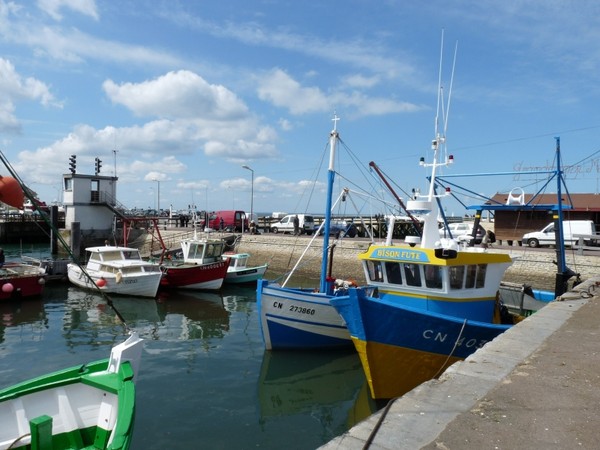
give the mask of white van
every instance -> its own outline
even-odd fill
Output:
[[[282,232],[283,233],[294,233],[294,217],[297,215],[299,220],[299,228],[300,234],[304,234],[311,235],[314,231],[315,224],[314,223],[314,219],[312,215],[301,214],[291,214],[284,217],[279,221],[271,225],[271,231],[274,233]]]
[[[591,220],[573,220],[569,221],[563,221],[563,232],[565,245],[573,245],[577,243],[580,235],[591,235],[596,234],[596,228],[594,222]],[[541,231],[526,233],[523,237],[523,244],[534,248],[541,246],[551,246],[555,245],[555,232],[554,221],[545,227]]]

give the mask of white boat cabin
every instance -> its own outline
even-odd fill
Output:
[[[126,275],[134,273],[149,272],[155,272],[160,271],[160,267],[156,264],[142,260],[138,249],[125,247],[103,246],[105,247],[91,247],[86,249],[89,255],[88,261],[86,266],[88,270],[93,271],[111,273]]]
[[[220,239],[193,239],[189,240],[182,240],[181,245],[184,260],[186,263],[205,264],[220,261],[225,250],[225,242]]]

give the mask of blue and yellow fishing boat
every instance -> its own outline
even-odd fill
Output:
[[[362,261],[367,283],[376,289],[376,294],[371,295],[354,289],[347,296],[331,298],[330,302],[344,319],[359,355],[374,398],[393,398],[406,392],[408,383],[412,383],[412,387],[439,374],[455,361],[463,359],[510,327],[512,316],[500,314],[498,295],[500,284],[506,270],[512,263],[510,255],[491,252],[486,245],[474,246],[475,230],[469,241],[440,237],[438,222],[440,198],[450,194],[449,190],[438,196],[435,189],[436,175],[439,168],[453,163],[453,157],[445,152],[445,137],[437,130],[432,144],[433,160],[428,165],[422,157],[420,165],[431,169],[428,193],[423,196],[414,196],[407,204],[407,210],[423,219],[422,237],[409,236],[403,244],[395,245],[389,236],[385,244],[372,245],[358,257]]]

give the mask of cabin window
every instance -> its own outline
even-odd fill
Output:
[[[222,244],[208,244],[207,246],[206,257],[217,257],[221,255],[222,253]]]
[[[123,253],[124,259],[140,259],[139,253],[136,251],[124,251]]]
[[[462,289],[464,276],[465,268],[464,266],[449,266],[449,271],[450,289]]]
[[[442,287],[442,272],[440,266],[432,265],[424,265],[425,273],[425,283],[428,288],[441,289]]]
[[[381,264],[381,262],[377,261],[367,261],[367,268],[369,275],[370,280],[373,281],[379,282],[383,282],[383,274]]]
[[[478,265],[478,266],[476,282],[476,287],[479,288],[483,288],[485,284],[485,280],[487,265],[483,264]]]
[[[189,258],[193,259],[197,258],[197,256],[199,253],[201,258],[202,257],[202,253],[203,245],[196,244],[192,244],[191,246],[190,244]]]
[[[421,277],[419,265],[415,264],[404,264],[404,271],[406,280],[406,284],[410,286],[421,286]]]
[[[92,261],[96,261],[100,262],[101,260],[101,259],[98,253],[91,253],[90,256],[89,260]]]
[[[108,252],[103,252],[102,255],[104,261],[116,261],[121,260],[123,259],[120,251],[112,251]]]
[[[466,275],[465,288],[469,289],[475,287],[475,285],[477,266],[475,265],[468,265],[467,268]]]
[[[402,284],[401,271],[400,264],[398,263],[387,262],[385,264],[387,279],[388,282],[394,284]]]

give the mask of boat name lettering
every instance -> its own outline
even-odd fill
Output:
[[[488,342],[487,340],[480,340],[472,338],[461,337],[456,344],[458,348],[459,347],[464,346],[468,348],[481,348],[484,344]],[[423,332],[423,338],[427,339],[441,342],[445,342],[449,334],[429,329]]]
[[[134,284],[138,282],[138,279],[134,278],[133,279],[129,278],[126,278],[122,280],[123,285],[124,284]]]
[[[282,309],[283,305],[281,302],[273,302],[273,307],[277,309]]]
[[[405,250],[395,249],[377,249],[373,255],[373,257],[378,258],[382,258],[398,260],[407,261],[426,261],[427,259],[425,253],[420,251]]]
[[[289,310],[291,312],[295,312],[301,314],[314,315],[315,313],[315,309],[308,308],[304,307],[300,307],[295,305],[290,305]]]

